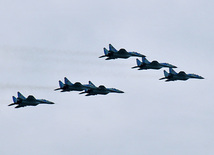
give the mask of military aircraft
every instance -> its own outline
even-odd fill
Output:
[[[18,94],[18,98],[17,99],[14,95],[13,98],[12,96],[13,100],[14,103],[8,105],[8,106],[17,105],[15,108],[18,108],[28,106],[37,106],[39,104],[54,104],[53,102],[43,99],[36,99],[34,96],[30,95],[26,98],[27,97],[24,97],[20,92],[16,93]]]
[[[63,82],[59,80],[59,84],[60,88],[56,88],[55,91],[57,90],[61,90],[61,92],[77,91],[82,91],[86,89],[87,87],[88,89],[88,85],[83,85],[79,82],[75,82],[74,84],[69,81],[65,76],[64,79],[65,84],[64,82],[63,84]]]
[[[132,56],[140,57],[144,57],[146,56],[136,52],[128,52],[124,49],[123,48],[119,50],[119,51],[114,48],[110,43],[109,45],[109,49],[108,51],[105,47],[104,50],[104,55],[100,56],[99,58],[107,57],[106,60],[121,58],[126,59]]]
[[[159,63],[159,62],[155,60],[151,62],[149,62],[144,56],[142,59],[142,63],[139,59],[136,59],[137,65],[137,66],[132,67],[132,69],[134,68],[138,68],[138,70],[142,70],[153,69],[157,69],[157,70],[162,68],[164,67],[173,68],[177,68],[177,67],[168,63]]]
[[[169,74],[168,72],[164,70],[164,75],[165,77],[158,79],[160,80],[167,79],[164,81],[168,82],[169,81],[184,80],[184,81],[189,79],[190,78],[200,79],[204,79],[203,77],[195,74],[187,74],[183,71],[178,72],[180,73],[175,72],[172,68],[169,68]]]
[[[86,88],[85,91],[84,91],[79,94],[87,94],[84,96],[98,95],[98,94],[105,95],[109,93],[124,93],[123,91],[113,88],[106,88],[105,86],[101,85],[98,87],[97,87],[90,81],[89,80],[89,85],[90,85],[87,90]]]

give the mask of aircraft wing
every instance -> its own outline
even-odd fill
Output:
[[[133,56],[140,57],[145,57],[145,55],[135,52],[127,52],[129,53]]]
[[[177,67],[168,63],[160,63],[163,67],[176,68],[177,68]]]

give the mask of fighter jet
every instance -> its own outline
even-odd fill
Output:
[[[136,52],[128,52],[124,49],[123,48],[119,50],[119,51],[114,48],[110,43],[109,45],[109,49],[108,51],[105,47],[104,50],[104,55],[100,56],[99,58],[107,57],[106,60],[121,58],[126,59],[132,56],[140,57],[144,57],[146,56]]]
[[[14,95],[13,98],[12,96],[13,100],[14,103],[8,105],[8,106],[17,105],[15,108],[18,108],[28,106],[37,106],[39,104],[54,104],[53,102],[43,99],[36,99],[34,96],[30,95],[26,98],[19,92],[18,93],[18,97],[17,99]]]
[[[181,80],[185,81],[189,79],[190,78],[200,79],[204,79],[203,77],[195,74],[187,74],[183,71],[181,71],[178,73],[177,73],[171,68],[169,68],[169,74],[168,72],[164,70],[164,75],[165,77],[158,79],[160,80],[167,79],[165,80],[166,82],[171,81]]]
[[[149,62],[144,56],[142,59],[142,63],[139,59],[136,59],[137,65],[137,66],[132,67],[132,69],[134,68],[138,68],[138,70],[143,70],[152,69],[156,69],[156,70],[160,69],[164,67],[173,68],[177,68],[177,67],[168,63],[159,63],[159,62],[155,60],[151,62]]]
[[[63,84],[63,82],[59,80],[59,85],[60,87],[55,89],[55,91],[57,90],[61,90],[61,92],[77,91],[82,91],[88,88],[88,85],[83,85],[79,82],[75,82],[74,84],[69,81],[65,76],[64,79],[65,84],[64,82]]]
[[[113,88],[106,88],[105,86],[101,85],[98,87],[96,87],[90,80],[89,83],[90,87],[87,88],[89,89],[84,89],[86,90],[80,93],[81,94],[87,94],[84,96],[98,95],[98,94],[105,95],[109,93],[124,93],[123,91]]]

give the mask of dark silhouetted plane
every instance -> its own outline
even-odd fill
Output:
[[[39,104],[54,104],[53,102],[43,99],[36,99],[34,96],[30,95],[26,98],[19,92],[18,93],[18,98],[14,97],[13,95],[12,99],[13,97],[13,101],[14,103],[8,105],[8,106],[17,105],[15,108],[18,108],[28,106],[37,106]]]
[[[165,77],[158,79],[160,80],[167,79],[164,81],[168,82],[169,81],[184,80],[184,81],[189,79],[190,78],[200,79],[204,79],[203,77],[195,74],[187,74],[183,71],[178,72],[180,73],[175,72],[172,68],[169,68],[169,74],[168,72],[164,70],[164,75]]]
[[[98,87],[96,87],[90,80],[89,83],[90,87],[84,91],[79,94],[86,94],[86,96],[96,95],[101,94],[101,95],[105,95],[109,93],[124,93],[123,91],[113,88],[106,88],[105,86],[101,85]]]
[[[82,91],[88,88],[89,85],[85,84],[87,85],[83,85],[79,82],[75,82],[74,84],[69,81],[65,76],[64,78],[64,82],[66,83],[64,83],[61,81],[59,81],[59,84],[60,88],[55,89],[55,91],[57,90],[61,90],[61,92],[77,91]]]
[[[139,57],[145,57],[145,56],[139,53],[135,52],[128,52],[124,49],[123,48],[119,50],[119,51],[114,48],[110,43],[109,45],[109,49],[108,51],[105,47],[104,50],[104,55],[103,55],[98,58],[107,57],[106,60],[121,58],[126,59],[132,56]]]
[[[162,68],[164,67],[173,68],[177,68],[177,67],[168,63],[159,63],[159,62],[155,60],[151,62],[149,62],[144,56],[142,59],[142,63],[139,59],[136,59],[137,65],[137,66],[132,67],[132,69],[134,68],[138,68],[138,70],[142,70],[153,69],[157,69],[157,70]]]

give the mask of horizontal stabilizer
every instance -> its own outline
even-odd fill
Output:
[[[81,92],[78,94],[85,94],[87,92],[85,91]]]
[[[110,43],[109,46],[109,50],[113,52],[118,52]]]
[[[54,91],[61,90],[61,88],[57,88],[55,89],[54,90]]]
[[[64,78],[65,84],[69,85],[73,85],[65,76]]]
[[[167,79],[164,77],[162,78],[158,79],[160,80]]]
[[[110,57],[106,58],[105,60],[110,60],[115,59],[117,58],[108,58]]]
[[[12,103],[7,106],[17,105],[17,103]]]
[[[89,96],[96,95],[98,94],[87,94],[84,96]]]
[[[107,56],[105,55],[101,55],[103,56],[99,56],[99,58],[102,58]]]
[[[132,68],[132,69],[137,68],[140,66],[135,66],[133,67]]]
[[[21,106],[19,105],[14,108],[20,108],[25,106]]]

